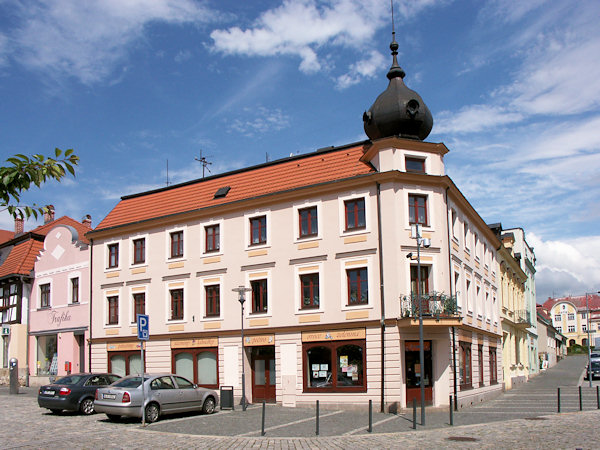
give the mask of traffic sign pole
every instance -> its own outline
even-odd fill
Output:
[[[140,340],[141,358],[141,365],[142,371],[141,375],[142,395],[142,403],[141,407],[142,425],[144,427],[146,426],[145,419],[145,392],[144,379],[145,371],[144,348],[144,342],[149,340],[149,315],[138,314],[136,318],[137,320],[137,327],[138,339]]]

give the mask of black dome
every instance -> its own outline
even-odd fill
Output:
[[[413,139],[423,140],[430,134],[433,124],[433,116],[418,93],[410,89],[405,85],[403,80],[405,73],[397,62],[397,53],[398,45],[394,38],[390,46],[393,57],[393,63],[387,75],[389,82],[387,89],[379,96],[369,110],[363,114],[364,129],[368,137],[372,140],[391,136],[396,136]]]

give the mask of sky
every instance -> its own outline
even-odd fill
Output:
[[[90,213],[94,226],[126,195],[202,177],[201,156],[210,162],[204,174],[217,174],[327,147],[365,140],[361,115],[387,87],[392,23],[389,0],[205,0],[0,0],[0,161],[16,153],[52,155],[54,148],[73,149],[81,160],[75,177],[49,183],[24,195],[21,203],[54,204],[57,217],[65,215],[78,219]],[[451,152],[445,157],[446,171],[487,223],[501,222],[504,228],[522,227],[537,257],[536,283],[538,303],[550,296],[577,295],[600,290],[600,31],[600,1],[489,0],[394,0],[394,19],[400,64],[406,73],[405,83],[420,94],[435,118],[428,142],[444,142]],[[13,230],[13,220],[6,211],[0,212],[0,228]],[[37,225],[30,219],[25,229]]]

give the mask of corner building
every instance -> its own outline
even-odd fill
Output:
[[[174,371],[206,387],[233,386],[236,403],[241,399],[242,365],[246,374],[245,393],[251,403],[264,400],[289,406],[314,404],[317,399],[325,406],[367,407],[369,399],[387,411],[405,407],[419,396],[418,290],[424,324],[424,377],[427,403],[437,406],[448,405],[449,395],[456,393],[459,404],[477,402],[502,390],[501,351],[496,253],[501,243],[444,172],[444,156],[449,150],[442,144],[423,142],[431,129],[432,117],[420,97],[405,86],[392,42],[394,62],[388,74],[390,84],[363,118],[369,140],[275,161],[253,167],[125,197],[88,236],[92,244],[92,268],[91,369],[125,374],[140,371],[140,354],[135,325],[136,312],[150,315],[150,336],[145,353],[147,372]],[[420,260],[416,260],[417,244],[410,234],[413,225],[418,223],[430,246],[419,248]],[[246,287],[243,318],[237,293],[231,290]],[[244,324],[244,343],[241,339],[241,320]]]

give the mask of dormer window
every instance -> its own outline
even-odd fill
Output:
[[[406,172],[419,173],[425,173],[425,160],[420,158],[410,157],[405,157],[405,168]]]

